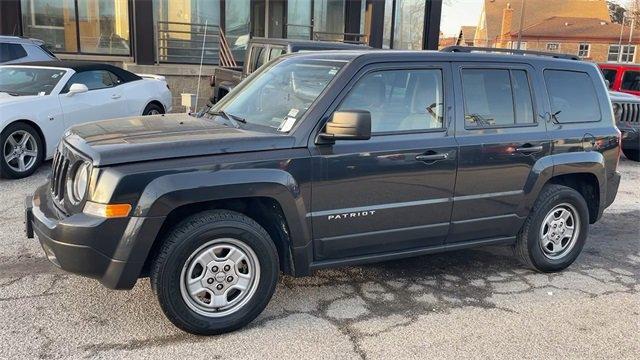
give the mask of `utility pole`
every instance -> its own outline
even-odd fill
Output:
[[[521,48],[522,32],[524,19],[525,11],[525,6],[526,0],[522,0],[521,11],[520,21],[518,34],[517,41],[517,49],[520,50]]]

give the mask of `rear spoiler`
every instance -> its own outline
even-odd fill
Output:
[[[157,80],[161,81],[166,82],[166,78],[164,76],[149,74],[135,74],[145,79],[150,79]]]

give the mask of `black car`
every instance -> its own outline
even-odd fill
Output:
[[[580,255],[589,230],[615,198],[620,179],[617,169],[621,142],[604,82],[596,66],[567,56],[516,51],[514,55],[455,49],[438,52],[371,51],[301,53],[283,56],[258,70],[200,119],[181,114],[98,122],[71,128],[57,148],[51,180],[27,199],[27,235],[37,236],[49,261],[66,270],[98,279],[106,288],[131,289],[139,278],[147,276],[166,316],[179,328],[195,334],[220,334],[249,324],[265,307],[273,294],[280,272],[301,277],[321,268],[367,263],[486,245],[510,245],[525,266],[543,272],[561,271]]]

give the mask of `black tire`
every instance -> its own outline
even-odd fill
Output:
[[[640,162],[640,150],[638,149],[624,149],[622,150],[627,159],[638,162],[639,160]]]
[[[164,114],[164,108],[154,103],[149,103],[145,108],[143,112],[143,116],[152,115]]]
[[[236,212],[223,210],[213,210],[196,214],[187,218],[173,228],[165,238],[153,263],[151,271],[151,285],[166,316],[174,325],[187,332],[198,335],[216,335],[236,330],[248,324],[262,312],[273,295],[279,275],[279,269],[277,249],[267,232],[257,223],[248,217]],[[205,316],[193,310],[187,303],[181,291],[182,272],[187,260],[212,239],[228,238],[230,237],[239,240],[254,252],[259,262],[259,278],[254,293],[247,297],[247,301],[234,312],[227,315],[216,317]]]
[[[588,236],[589,222],[589,212],[587,204],[582,195],[572,188],[560,185],[546,185],[541,192],[517,237],[517,241],[515,245],[515,254],[524,265],[532,269],[542,272],[556,272],[565,269],[575,261],[582,249]],[[576,228],[580,230],[575,239],[573,247],[569,249],[558,259],[550,259],[544,252],[540,243],[540,233],[544,220],[551,211],[561,204],[568,204],[574,207],[579,224]]]
[[[0,177],[12,179],[18,179],[27,177],[33,174],[41,164],[43,162],[45,151],[43,141],[41,137],[34,127],[28,124],[21,122],[16,122],[6,127],[0,134]],[[19,171],[18,169],[14,169],[17,165],[14,160],[7,162],[5,156],[5,146],[10,146],[7,142],[9,137],[18,132],[26,132],[33,138],[36,148],[37,146],[35,159],[29,167],[24,171]]]

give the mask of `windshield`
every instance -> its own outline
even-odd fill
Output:
[[[25,67],[17,67],[9,66],[0,68],[0,92],[4,92],[14,96],[29,95],[48,95],[55,87],[66,72],[66,70],[58,69],[33,68]]]
[[[258,73],[239,89],[226,96],[209,111],[209,115],[226,115],[235,119],[241,119],[249,124],[271,128],[280,132],[289,132],[293,126],[305,113],[346,62],[289,58],[268,65],[265,69]]]

